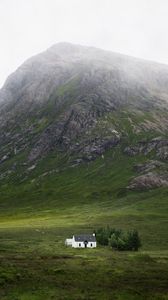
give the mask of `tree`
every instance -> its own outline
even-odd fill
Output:
[[[128,250],[138,251],[138,250],[141,246],[141,242],[138,231],[136,230],[132,230],[134,231],[129,231],[127,235],[127,246]]]
[[[116,250],[123,251],[138,251],[138,250],[141,246],[141,241],[137,230],[127,231],[129,232],[125,233],[121,230],[119,229],[111,228],[108,226],[105,228],[102,227],[95,231],[96,237],[98,243],[105,246],[109,245],[111,247]]]
[[[105,228],[102,227],[100,228],[95,231],[96,237],[98,243],[105,246],[109,244],[109,239],[114,233],[116,237],[120,237],[120,236],[122,233],[122,231],[114,228],[111,228],[108,226]]]
[[[112,247],[112,248],[117,250],[118,244],[116,235],[113,233],[109,239],[109,246]]]
[[[126,243],[124,239],[121,238],[123,237],[117,237],[115,233],[113,233],[109,240],[109,247],[110,245],[113,249],[122,251],[125,250]]]
[[[106,229],[102,228],[100,228],[96,231],[95,231],[97,242],[101,245],[107,246],[108,244],[108,239],[109,237]]]

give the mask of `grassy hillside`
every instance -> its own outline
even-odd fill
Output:
[[[118,299],[122,300],[131,299],[167,299],[168,259],[168,241],[167,237],[168,223],[167,217],[168,211],[168,204],[167,199],[168,189],[164,188],[137,192],[129,191],[125,188],[131,177],[135,175],[133,165],[144,160],[144,156],[129,157],[122,154],[120,147],[108,152],[102,157],[93,162],[75,167],[66,167],[59,171],[60,154],[54,153],[46,160],[41,162],[28,178],[19,183],[16,177],[8,183],[4,183],[1,187],[0,212],[0,300],[12,300],[75,299]],[[95,250],[73,250],[64,246],[65,237],[70,237],[73,233],[92,232],[96,227],[108,225],[119,228],[128,229],[137,228],[140,234],[143,246],[139,253],[117,253],[108,248],[99,247]],[[51,170],[51,166],[58,171],[45,175],[46,170]],[[61,157],[62,162],[67,165],[68,157]]]
[[[119,145],[100,156],[96,160],[75,165],[73,161],[77,158],[69,153],[54,151],[44,159],[39,161],[35,168],[28,172],[23,165],[26,156],[26,152],[13,157],[1,165],[1,173],[18,161],[15,172],[11,173],[1,181],[0,216],[0,299],[4,300],[83,299],[112,299],[117,300],[168,299],[168,240],[167,236],[168,226],[168,188],[165,187],[138,191],[130,191],[127,187],[131,179],[137,175],[134,166],[156,158],[156,153],[152,151],[146,155],[139,154],[134,156],[124,155],[124,149],[128,144],[135,145],[142,139],[150,140],[158,135],[157,129],[135,134],[133,125],[140,126],[147,118],[154,122],[152,114],[145,115],[129,114],[121,111],[120,115],[114,113],[105,118],[100,119],[95,128],[89,133],[92,137],[99,132],[103,136],[108,128],[112,125],[119,128],[125,135]],[[142,248],[139,253],[117,253],[106,247],[99,247],[94,250],[76,250],[64,247],[64,239],[76,233],[91,232],[100,226],[107,225],[118,228],[139,230],[142,241]],[[166,162],[163,168],[167,169]]]
[[[50,167],[50,163],[54,165],[54,159],[57,160],[57,156],[51,156],[48,161],[45,166],[41,164],[31,175],[29,179],[21,183],[16,184],[14,177],[13,182],[7,185],[5,184],[1,186],[1,198],[0,202],[1,208],[0,212],[1,218],[0,223],[2,227],[8,226],[12,227],[23,226],[36,226],[55,227],[82,226],[92,230],[97,226],[107,224],[124,228],[137,228],[141,233],[144,243],[144,249],[164,249],[168,246],[167,235],[167,222],[168,204],[167,200],[168,188],[162,188],[144,191],[130,191],[126,189],[131,177],[135,175],[133,169],[133,165],[144,160],[144,157],[129,157],[120,153],[120,148],[108,152],[103,158],[100,158],[93,162],[76,167],[68,167],[60,171],[44,176],[38,176],[42,167],[45,170]]]

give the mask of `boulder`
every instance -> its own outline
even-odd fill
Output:
[[[144,190],[156,188],[163,187],[168,187],[168,174],[158,174],[150,172],[144,175],[141,175],[132,179],[132,180],[127,188],[131,190],[140,190],[138,191]]]

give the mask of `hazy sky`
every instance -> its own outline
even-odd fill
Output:
[[[89,45],[148,59],[154,60],[168,64],[168,0],[26,0],[0,0],[0,36],[1,40],[0,47],[0,87],[3,84],[7,76],[13,71],[25,60],[31,56],[46,49],[57,42],[66,41],[85,45]]]

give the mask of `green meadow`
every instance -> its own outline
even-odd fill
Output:
[[[97,299],[136,300],[147,299],[151,300],[168,299],[168,188],[163,188],[136,192],[130,191],[126,188],[131,177],[135,176],[133,169],[134,164],[145,161],[143,156],[129,157],[123,155],[119,147],[114,150],[108,152],[105,156],[92,162],[73,167],[68,162],[69,157],[54,153],[45,161],[41,161],[31,173],[21,181],[17,171],[18,176],[9,178],[1,184],[0,207],[0,300],[35,300],[66,299],[70,300],[85,299]],[[78,233],[89,233],[101,226],[108,226],[127,230],[138,229],[142,242],[142,248],[137,252],[118,252],[106,247],[99,246],[95,249],[74,249],[66,247],[64,243],[66,238]],[[45,175],[51,168],[55,169],[52,173]],[[60,168],[65,162],[65,168]],[[152,153],[148,158],[152,160]]]

